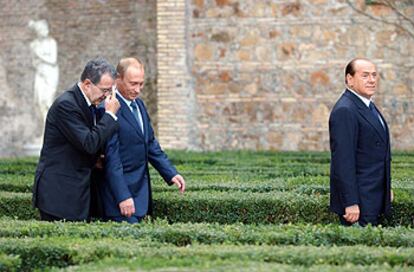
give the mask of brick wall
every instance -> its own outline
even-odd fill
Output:
[[[185,149],[197,149],[198,134],[195,130],[197,126],[196,112],[197,112],[194,94],[191,83],[191,75],[188,64],[188,46],[186,37],[188,20],[185,1],[181,0],[157,0],[157,37],[158,89],[158,124],[159,140],[166,148]]]

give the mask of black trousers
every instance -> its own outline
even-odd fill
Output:
[[[40,212],[40,217],[42,221],[48,221],[50,222],[63,220],[63,218],[60,218],[50,214],[43,212],[45,211],[39,210]]]
[[[346,226],[352,226],[356,224],[363,227],[368,226],[366,225],[370,224],[373,226],[377,226],[379,223],[379,216],[365,215],[360,215],[360,217],[358,221],[354,223],[351,223],[347,221],[343,218],[343,215],[339,215],[338,214],[341,225]]]
[[[107,217],[106,220],[108,221],[123,222],[127,222],[131,224],[140,223],[143,219],[145,217],[140,217],[136,216],[132,215],[134,216],[128,217],[130,218],[122,216],[116,217]]]

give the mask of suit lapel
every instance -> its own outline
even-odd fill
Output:
[[[73,90],[75,99],[80,108],[85,119],[86,120],[87,120],[89,127],[92,127],[94,125],[93,122],[93,118],[91,112],[83,95],[80,89],[76,83],[75,86],[71,89]]]
[[[385,132],[384,131],[386,138],[386,140],[389,141],[389,129],[386,121],[382,114],[378,109],[377,107],[378,114],[379,113],[382,120],[384,122]]]
[[[129,107],[123,99],[118,95],[117,94],[118,100],[119,100],[121,104],[120,113],[125,120],[133,127],[139,136],[143,138],[144,136],[142,133],[141,129],[140,129],[138,124]]]
[[[141,114],[143,125],[143,135],[146,141],[147,141],[148,133],[148,119],[146,115],[145,114],[146,112],[143,104],[141,100],[137,98],[136,101],[137,104],[139,108]]]
[[[386,143],[387,143],[386,134],[383,127],[382,126],[378,119],[373,115],[371,111],[358,97],[348,90],[343,94],[352,100],[355,104],[357,106],[358,110],[361,115],[375,130],[382,140]],[[385,122],[384,120],[384,124],[385,126]],[[385,120],[384,118],[381,119]]]

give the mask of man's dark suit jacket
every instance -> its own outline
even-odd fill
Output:
[[[337,102],[330,115],[329,124],[331,156],[330,190],[331,190],[330,207],[332,211],[342,216],[346,207],[356,204],[360,207],[361,216],[377,216],[383,213],[388,213],[390,209],[390,190],[391,186],[390,177],[390,163],[391,159],[389,134],[388,127],[382,115],[381,116],[385,126],[385,131],[377,117],[372,114],[370,109],[354,94],[347,89]]]
[[[118,127],[117,122],[108,114],[104,114],[94,127],[92,114],[79,87],[75,85],[56,99],[48,112],[45,128],[44,141],[36,171],[33,192],[33,205],[42,211],[51,215],[69,220],[88,220],[90,204],[90,198],[91,172],[97,160],[98,152]]]
[[[118,95],[121,107],[117,114],[119,126],[119,130],[113,136],[106,146],[105,159],[105,172],[106,178],[104,182],[100,184],[101,199],[106,217],[121,217],[119,206],[120,202],[131,197],[133,198],[136,210],[134,216],[138,217],[142,217],[152,212],[152,204],[151,189],[148,162],[156,169],[167,183],[171,185],[171,180],[177,173],[175,168],[164,153],[155,137],[148,113],[142,100],[138,99],[135,100],[141,113],[143,122],[144,132],[143,134],[129,107],[122,98]]]

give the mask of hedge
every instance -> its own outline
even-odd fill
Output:
[[[0,272],[6,272],[19,271],[21,268],[21,259],[18,257],[20,256],[12,255],[8,255],[0,253]]]
[[[27,193],[23,193],[1,192],[0,190],[0,216],[8,216],[26,220],[29,219],[40,219],[38,211],[32,208],[32,194]]]
[[[88,223],[58,222],[53,223],[34,221],[22,221],[5,218],[0,220],[0,237],[7,238],[21,238],[58,237],[62,236],[74,238],[91,238],[95,239],[108,238],[143,240],[172,244],[178,246],[182,246],[194,244],[226,244],[249,245],[307,245],[322,246],[335,245],[339,246],[354,245],[399,247],[414,247],[414,229],[405,227],[387,228],[381,227],[349,228],[334,224],[330,225],[247,225],[241,224],[227,225],[201,223],[197,224],[185,223],[168,224],[165,220],[156,220],[133,225],[110,222],[105,223],[99,222]]]
[[[286,192],[258,193],[244,193],[232,192],[231,194],[224,192],[206,193],[208,192],[198,193],[188,193],[183,196],[177,193],[160,193],[154,194],[155,217],[165,217],[172,222],[217,222],[222,224],[240,222],[252,224],[267,223],[328,223],[337,222],[337,216],[330,212],[328,208],[329,195],[308,195]],[[408,226],[413,225],[414,213],[414,198],[398,198],[394,203],[394,216],[385,221],[387,225],[403,225]]]
[[[211,260],[221,260],[252,261],[306,266],[321,265],[343,265],[349,263],[357,265],[378,265],[387,264],[391,266],[405,266],[413,268],[414,264],[414,248],[395,248],[383,247],[349,246],[338,247],[334,246],[322,246],[318,247],[312,246],[252,246],[246,245],[242,246],[234,245],[195,245],[184,247],[177,247],[159,243],[133,241],[126,239],[86,239],[54,237],[34,239],[30,238],[19,239],[5,238],[0,238],[0,252],[17,255],[22,259],[22,269],[27,271],[35,268],[42,269],[52,266],[63,267],[97,261],[106,257],[148,259],[148,263],[156,263],[162,259],[166,261],[188,258],[195,260],[207,262]]]
[[[239,260],[215,259],[197,258],[193,256],[184,258],[172,258],[167,260],[163,257],[143,258],[134,257],[132,258],[107,258],[91,263],[80,265],[70,267],[69,271],[85,272],[96,271],[155,271],[238,271],[243,271],[247,272],[256,271],[261,271],[265,272],[270,271],[299,272],[333,272],[337,271],[346,272],[388,272],[392,271],[407,272],[412,272],[412,267],[396,266],[393,267],[387,264],[375,265],[356,265],[347,263],[340,266],[330,265],[315,265],[309,266],[291,265],[276,263],[271,263],[264,261]],[[62,271],[59,269],[53,269],[50,271]]]
[[[308,177],[298,176],[300,177],[280,178],[266,181],[256,180],[244,180],[240,178],[227,180],[220,177],[214,177],[214,179],[207,178],[199,179],[201,178],[187,180],[186,192],[205,191],[223,191],[230,192],[234,191],[258,193],[273,192],[286,192],[286,191],[305,194],[329,194],[329,177],[321,176]],[[31,193],[33,182],[33,176],[4,175],[0,177],[0,191],[9,192],[22,192]],[[414,199],[414,178],[413,180],[397,181],[393,181],[393,190],[398,198],[402,193]],[[169,187],[156,174],[152,183],[152,192],[162,192],[175,191],[177,187]]]
[[[283,192],[255,193],[234,192],[230,193],[213,191],[193,192],[188,192],[183,195],[175,192],[162,192],[154,193],[154,218],[166,218],[171,222],[215,222],[226,224],[240,222],[248,224],[271,223],[328,223],[337,222],[337,216],[328,210],[329,196],[317,194],[307,195],[299,193]],[[38,212],[31,207],[31,194],[0,192],[0,216],[10,216],[22,219],[29,219],[38,218]],[[407,195],[407,199],[399,198],[394,202],[394,215],[383,223],[384,225],[391,226],[401,225],[406,226],[414,226],[414,200]]]
[[[167,217],[170,222],[206,222],[233,223],[237,222],[250,223],[278,223],[299,222],[326,223],[335,221],[336,217],[327,210],[327,196],[307,196],[299,194],[279,193],[234,193],[230,194],[223,192],[189,192],[183,195],[176,192],[154,193],[154,217]],[[27,219],[38,218],[37,212],[31,208],[31,194],[15,193],[0,193],[0,215],[10,216],[14,216],[20,219]]]

